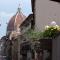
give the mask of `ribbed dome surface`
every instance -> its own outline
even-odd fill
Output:
[[[26,18],[27,17],[23,15],[23,13],[18,11],[16,14],[16,15],[13,16],[10,20],[7,27],[7,31],[11,31],[15,30],[15,28],[19,25],[21,25]]]
[[[13,16],[10,20],[7,27],[7,31],[11,31],[15,29],[14,28],[15,16]]]

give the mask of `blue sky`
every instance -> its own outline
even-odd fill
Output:
[[[7,24],[5,23],[8,23],[10,19],[17,11],[17,9],[20,3],[21,10],[23,14],[27,16],[31,13],[32,13],[31,10],[31,0],[1,0],[0,3],[0,25],[1,23],[0,30],[0,38],[6,34],[6,32]]]

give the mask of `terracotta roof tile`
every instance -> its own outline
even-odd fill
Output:
[[[20,24],[21,26],[22,22],[26,19],[26,16],[23,15],[21,11],[20,14],[18,11],[17,14],[12,17],[9,22],[7,27],[7,31],[13,31],[15,28],[16,27]]]

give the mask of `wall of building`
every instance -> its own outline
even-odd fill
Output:
[[[57,38],[53,39],[52,50],[52,60],[60,60],[60,34]]]
[[[49,25],[52,21],[56,21],[57,24],[60,25],[60,3],[55,2],[48,0],[36,0],[35,4],[36,2],[35,6],[36,4],[35,9],[35,19],[36,23],[35,26],[36,30],[42,30],[43,29],[45,25]]]

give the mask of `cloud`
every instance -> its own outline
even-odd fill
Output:
[[[21,10],[24,14],[28,16],[32,11],[31,10],[31,0],[4,0],[6,1],[2,0],[0,2],[0,9],[1,7],[0,11],[14,12],[16,12],[19,5],[20,3]],[[8,14],[9,14],[11,13],[6,13]],[[7,12],[3,12],[5,13]]]
[[[0,23],[2,26],[0,27],[5,26],[5,24],[9,22],[10,18],[15,14],[13,13],[9,13],[2,11],[4,12],[0,12]]]
[[[0,25],[0,30],[1,34],[0,32],[0,38],[6,34],[6,32],[7,24],[5,23],[8,23],[10,19],[14,14],[15,13],[9,13],[2,11],[4,12],[0,12],[0,21],[1,27]]]
[[[0,12],[0,16],[3,17],[10,17],[14,15],[14,13],[10,13],[4,12]]]
[[[0,22],[1,20],[2,24],[8,22],[9,22],[10,18],[14,15],[14,13],[10,13],[4,12],[0,12]]]
[[[21,11],[22,11],[24,15],[28,16],[31,12],[31,0],[1,0],[0,3],[0,21],[1,25],[0,30],[1,34],[0,32],[0,37],[4,35],[5,35],[6,31],[6,26],[7,28],[6,21],[8,23],[11,17],[17,12],[17,9],[20,3],[21,4],[20,8],[21,6]],[[9,12],[9,13],[8,14],[8,12]]]
[[[20,5],[22,6],[20,6],[23,13],[27,16],[32,13],[31,4],[31,0],[20,0]]]

